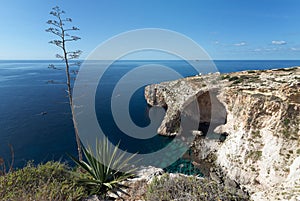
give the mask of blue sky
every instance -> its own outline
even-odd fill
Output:
[[[78,35],[82,37],[81,41],[72,44],[71,48],[83,50],[82,60],[101,43],[117,34],[134,29],[147,28],[158,28],[169,29],[183,34],[191,38],[204,48],[213,59],[300,59],[300,0],[294,0],[179,0],[148,0],[89,0],[85,1],[65,0],[2,0],[0,8],[0,23],[1,27],[0,38],[0,59],[55,59],[54,55],[59,51],[56,47],[46,43],[55,37],[44,31],[48,26],[45,22],[51,18],[49,14],[52,7],[58,5],[66,12],[66,16],[72,18],[75,25],[80,28]]]

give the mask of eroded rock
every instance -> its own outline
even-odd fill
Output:
[[[221,168],[225,176],[250,192],[251,196],[254,200],[298,200],[300,193],[300,164],[299,160],[300,154],[300,66],[286,69],[230,73],[218,76],[214,74],[194,77],[153,85],[146,87],[145,94],[148,104],[162,106],[167,109],[165,117],[157,132],[163,135],[175,135],[180,131],[179,127],[185,103],[192,98],[197,99],[200,112],[199,123],[209,123],[209,129],[204,129],[199,127],[199,131],[204,132],[204,136],[198,136],[193,145],[200,160],[214,153],[216,165]],[[227,137],[223,142],[208,137],[214,133],[226,133]]]

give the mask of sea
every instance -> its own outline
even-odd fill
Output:
[[[49,60],[0,60],[0,157],[5,159],[8,164],[11,160],[11,147],[13,148],[14,158],[14,167],[17,168],[23,167],[28,161],[33,161],[37,164],[46,162],[51,160],[70,161],[66,153],[76,156],[77,152],[73,126],[66,91],[64,64],[59,61]],[[126,136],[116,127],[111,114],[109,99],[116,83],[120,79],[128,72],[140,65],[155,64],[167,66],[177,71],[184,77],[196,75],[197,71],[190,66],[188,62],[180,60],[146,61],[119,60],[111,64],[110,68],[101,80],[105,84],[98,85],[96,96],[96,107],[97,117],[104,129],[114,134],[113,140],[117,140],[122,139],[123,142],[129,141],[126,146],[130,148],[132,153],[138,151],[142,153],[154,152],[160,149],[170,142],[170,138],[157,135],[141,143],[131,138],[128,140]],[[216,60],[214,62],[219,72],[224,73],[248,70],[259,70],[300,66],[300,61],[294,60]],[[132,119],[135,124],[142,127],[149,125],[149,107],[145,101],[143,87],[135,92],[129,106],[129,112]],[[54,64],[57,69],[52,69],[48,68],[49,64]],[[74,69],[75,72],[80,69]],[[102,103],[101,100],[107,100]],[[76,73],[73,74],[75,79]]]

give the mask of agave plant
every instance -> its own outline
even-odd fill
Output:
[[[135,154],[130,157],[126,157],[125,153],[119,154],[118,150],[120,143],[117,144],[114,148],[109,144],[108,139],[100,141],[96,140],[96,150],[95,155],[90,146],[87,149],[83,147],[83,152],[86,159],[86,162],[82,160],[79,160],[74,157],[69,155],[74,162],[82,169],[83,169],[83,173],[79,175],[78,183],[86,188],[90,195],[96,195],[107,196],[107,192],[111,192],[119,196],[119,192],[125,193],[123,189],[128,187],[120,183],[130,177],[134,176],[133,172],[137,169],[131,168],[129,163],[135,155]]]

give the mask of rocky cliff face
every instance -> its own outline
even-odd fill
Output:
[[[148,104],[162,106],[167,109],[166,115],[157,132],[163,135],[176,135],[180,129],[181,114],[184,110],[184,106],[192,97],[196,98],[200,112],[199,120],[199,127],[193,132],[204,136],[196,137],[193,145],[199,159],[205,159],[208,155],[213,154],[216,164],[226,176],[248,190],[253,200],[300,200],[300,67],[261,71],[247,71],[221,75],[215,74],[192,77],[174,81],[151,85],[146,87],[145,94]],[[209,129],[204,125],[210,125]],[[226,135],[226,140],[222,139]],[[212,133],[214,137],[210,138]]]

